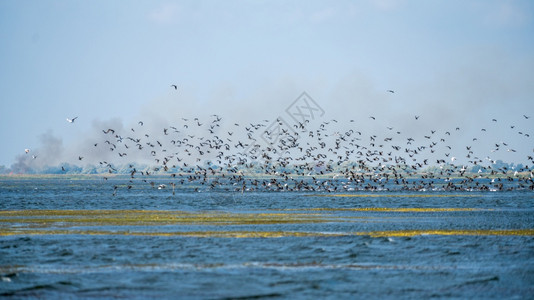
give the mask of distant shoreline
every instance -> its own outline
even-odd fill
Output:
[[[94,179],[132,179],[129,174],[108,174],[105,173],[101,174],[0,174],[0,180],[41,179],[62,179],[71,180]],[[333,179],[333,177],[340,180],[345,179],[338,173],[330,173],[326,174],[306,175],[289,174],[287,175],[295,179],[312,179],[312,177],[319,179]],[[488,174],[478,177],[478,173],[467,173],[463,176],[451,176],[450,179],[463,179],[467,175],[476,176],[480,179],[507,178],[514,175],[512,172],[505,174],[500,173],[492,175]],[[280,176],[275,175],[255,174],[240,174],[245,178],[264,179],[279,178]],[[155,178],[159,179],[166,178],[170,180],[177,180],[168,174],[154,174],[147,176],[136,176],[135,179],[143,178],[147,179],[151,178]],[[421,179],[421,176],[429,174],[428,172],[422,172],[414,175],[406,176],[404,177],[408,179]],[[523,178],[529,176],[529,172],[520,172],[515,177]],[[211,178],[222,178],[221,174],[208,176]],[[225,176],[240,175],[235,173],[224,173]],[[360,174],[364,176],[377,175],[371,173]],[[180,173],[184,176],[190,175],[193,173]]]

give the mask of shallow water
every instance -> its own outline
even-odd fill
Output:
[[[530,298],[534,293],[534,193],[525,191],[497,192],[356,192],[348,195],[320,194],[297,192],[194,192],[193,188],[159,190],[146,185],[136,185],[131,189],[122,188],[113,196],[113,186],[125,183],[99,180],[34,180],[0,180],[0,295],[21,298],[43,297],[50,298],[191,298],[198,299],[255,298],[424,298],[435,297],[458,298]]]

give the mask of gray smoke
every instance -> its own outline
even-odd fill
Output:
[[[30,149],[30,152],[24,154],[20,154],[16,157],[16,161],[10,168],[12,172],[17,173],[39,172],[41,170],[45,167],[59,164],[63,159],[64,149],[62,139],[53,135],[53,131],[48,131],[39,136],[39,147],[35,149]]]

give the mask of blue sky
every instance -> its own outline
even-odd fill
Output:
[[[520,159],[533,151],[533,140],[506,131],[512,124],[533,135],[534,101],[531,90],[534,86],[534,1],[410,1],[379,0],[357,1],[0,1],[0,140],[0,164],[9,167],[26,148],[39,149],[51,138],[58,142],[63,161],[75,162],[84,140],[107,122],[116,122],[127,126],[143,119],[171,122],[176,118],[216,113],[234,121],[276,118],[302,91],[306,91],[326,110],[325,118],[358,119],[361,130],[375,130],[367,116],[376,115],[382,127],[397,126],[417,134],[434,127],[445,130],[460,125],[468,131],[457,143],[468,141],[495,117],[500,124],[491,134],[514,145],[523,156],[504,159]],[[422,115],[423,127],[409,122],[414,114]],[[179,86],[178,93],[170,89],[171,83]],[[70,125],[65,119],[76,117],[76,122]],[[397,91],[394,95],[387,93],[388,88]]]

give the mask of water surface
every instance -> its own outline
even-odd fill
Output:
[[[356,192],[349,194],[317,194],[306,192],[197,192],[192,188],[176,189],[174,196],[171,190],[138,185],[131,189],[122,188],[113,196],[113,185],[122,183],[97,180],[30,179],[0,181],[0,295],[16,298],[46,297],[51,298],[186,298],[199,299],[256,298],[424,298],[435,297],[458,298],[530,298],[534,293],[534,193],[526,191],[492,192]]]

